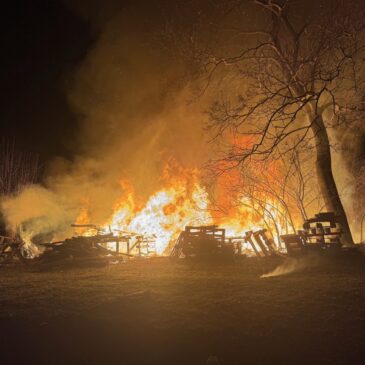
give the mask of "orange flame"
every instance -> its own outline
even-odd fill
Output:
[[[177,165],[175,161],[170,158],[163,171],[161,181],[162,187],[150,196],[141,208],[136,206],[135,201],[135,196],[131,188],[117,204],[112,217],[105,225],[114,230],[128,231],[155,237],[156,249],[156,254],[163,254],[170,241],[173,240],[186,225],[195,225],[212,224],[212,219],[208,209],[208,195],[205,189],[199,184],[198,173],[197,169],[185,169]],[[125,181],[123,185],[125,187],[129,186]]]
[[[141,204],[137,204],[141,199],[137,197],[131,184],[125,179],[120,182],[122,193],[121,197],[115,204],[113,214],[102,226],[105,230],[133,232],[155,238],[156,252],[159,256],[165,253],[169,245],[187,225],[198,225],[219,224],[226,229],[227,236],[241,236],[248,230],[254,230],[263,227],[263,222],[261,218],[245,205],[243,199],[239,205],[233,205],[229,203],[228,194],[224,189],[218,194],[218,199],[227,209],[226,214],[213,214],[214,209],[207,190],[200,182],[199,170],[180,167],[174,159],[169,159],[163,170],[159,188]],[[92,207],[85,206],[80,213],[76,223],[88,224],[88,211]],[[223,181],[223,185],[230,185],[238,177],[231,175]],[[272,208],[267,208],[272,210],[271,214],[278,217],[278,213]],[[274,206],[272,202],[268,202],[268,207]],[[285,231],[281,225],[280,230]]]

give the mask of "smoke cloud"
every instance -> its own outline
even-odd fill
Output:
[[[32,222],[34,234],[58,232],[60,240],[69,234],[69,224],[75,222],[81,207],[88,207],[88,219],[91,223],[102,224],[111,216],[117,202],[125,193],[124,180],[128,180],[142,199],[154,192],[161,182],[161,170],[166,160],[171,156],[181,165],[187,167],[196,167],[201,165],[211,153],[202,127],[206,117],[202,112],[209,105],[209,95],[199,99],[199,103],[192,103],[192,85],[183,60],[176,56],[175,50],[163,44],[158,36],[165,24],[164,13],[153,1],[123,2],[118,1],[96,2],[79,0],[65,2],[90,21],[95,34],[95,41],[77,68],[67,77],[65,90],[70,106],[79,119],[79,133],[69,144],[74,156],[71,160],[58,158],[48,166],[44,187],[34,186],[27,188],[14,198],[5,200],[2,205],[8,224],[12,228]],[[340,191],[347,184],[347,180],[340,178],[339,177]],[[345,141],[352,140],[350,135]]]
[[[41,248],[33,243],[46,242],[58,237],[54,234],[65,234],[70,233],[70,225],[73,221],[77,211],[73,209],[63,197],[57,195],[51,191],[36,185],[32,185],[23,189],[16,197],[6,198],[2,201],[2,211],[6,220],[7,227],[20,235],[28,248],[33,255],[37,255],[41,252]]]
[[[162,13],[154,5],[142,2],[120,6],[117,1],[93,6],[88,2],[78,1],[69,5],[89,19],[97,35],[96,40],[78,67],[67,79],[65,91],[71,108],[78,117],[80,133],[69,143],[74,155],[71,161],[60,157],[49,164],[44,185],[27,187],[16,196],[5,200],[1,205],[9,228],[32,227],[32,236],[57,232],[59,240],[70,234],[69,226],[79,216],[81,208],[88,208],[88,219],[91,223],[102,224],[112,215],[116,203],[125,193],[124,180],[128,180],[142,199],[152,193],[160,185],[162,166],[171,156],[183,167],[197,167],[205,161],[208,151],[202,127],[204,120],[202,101],[198,104],[189,102],[192,96],[189,81],[185,77],[184,64],[172,56],[171,50],[164,48],[156,38],[156,34],[161,31]]]

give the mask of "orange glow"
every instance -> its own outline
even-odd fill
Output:
[[[215,201],[223,209],[217,212],[205,187],[201,184],[199,170],[181,167],[174,159],[169,159],[166,163],[161,175],[160,186],[156,191],[143,201],[135,193],[132,185],[126,179],[120,182],[122,192],[120,198],[115,203],[113,213],[109,219],[101,225],[105,231],[111,231],[122,234],[126,232],[136,233],[150,237],[154,237],[157,255],[168,254],[169,245],[187,225],[202,225],[217,224],[226,229],[226,236],[243,236],[247,230],[253,230],[263,228],[269,228],[273,232],[274,228],[265,226],[263,218],[253,210],[237,192],[232,204],[232,194],[228,189],[239,182],[239,175],[235,172],[222,176],[217,180],[220,184]],[[277,219],[280,233],[284,232],[285,226],[277,210],[273,201],[268,201],[266,209]],[[95,223],[88,221],[89,217],[88,210],[92,208],[85,204],[76,222],[80,224]],[[84,234],[90,234],[88,229]]]

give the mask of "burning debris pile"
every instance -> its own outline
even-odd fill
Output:
[[[266,229],[253,230],[247,231],[243,236],[227,236],[226,229],[220,228],[216,225],[198,226],[187,226],[180,233],[177,239],[170,242],[170,249],[169,256],[173,259],[228,259],[232,260],[237,257],[272,257],[286,253],[290,256],[297,256],[310,251],[323,252],[337,250],[336,252],[342,252],[341,235],[342,231],[334,213],[321,213],[306,221],[303,225],[304,229],[295,234],[282,235],[281,239],[285,244],[286,250],[281,250],[279,246],[270,236]],[[74,228],[86,229],[83,235],[71,237],[61,241],[38,244],[40,254],[38,261],[45,262],[52,262],[62,260],[102,260],[107,263],[111,260],[118,261],[129,258],[158,256],[156,245],[158,237],[123,231],[112,231],[110,227],[108,232],[95,225],[87,224],[83,225],[73,224]],[[29,259],[34,259],[35,255],[27,244],[22,240],[9,237],[0,237],[0,262],[9,262],[15,260],[25,262]]]
[[[4,199],[1,205],[8,232],[16,232],[29,247],[35,249],[43,242],[63,242],[73,236],[107,236],[108,242],[98,242],[111,251],[136,256],[169,255],[173,244],[178,238],[180,233],[188,226],[194,227],[218,225],[225,228],[225,240],[231,239],[232,243],[244,245],[254,256],[257,251],[260,255],[269,256],[271,243],[260,228],[266,227],[270,233],[275,232],[274,242],[278,244],[279,234],[289,232],[285,214],[280,214],[280,207],[275,206],[268,197],[257,214],[247,201],[231,201],[227,194],[208,192],[207,187],[202,182],[201,173],[198,169],[183,167],[173,159],[168,159],[155,188],[147,192],[136,193],[133,182],[124,177],[112,186],[114,190],[110,191],[101,184],[93,183],[91,190],[89,185],[83,185],[84,179],[62,182],[62,188],[46,188],[38,186],[27,187],[14,196]],[[252,237],[244,236],[251,231],[256,233]],[[270,243],[263,251],[262,246],[266,242]],[[90,224],[98,221],[99,227]],[[73,222],[75,230],[69,229]],[[45,248],[49,251],[50,246],[39,246]],[[34,247],[33,242],[39,245]]]
[[[173,258],[178,258],[182,257],[191,258],[197,257],[201,258],[212,257],[217,257],[232,258],[234,254],[234,246],[231,242],[226,242],[224,229],[218,228],[218,226],[205,226],[197,227],[187,226],[184,231],[180,234],[171,252],[170,257]]]
[[[67,239],[63,241],[43,244],[46,249],[43,255],[39,258],[44,262],[48,262],[71,259],[81,260],[84,259],[102,259],[110,257],[114,253],[112,253],[100,244],[101,241],[105,240],[105,236],[94,236],[90,237],[84,236],[78,236]]]
[[[110,260],[122,260],[129,258],[157,256],[156,245],[158,237],[122,231],[116,232],[106,232],[101,228],[94,225],[76,225],[72,227],[87,229],[84,235],[71,237],[64,240],[38,244],[40,254],[36,261],[45,262],[51,262],[63,260],[91,260],[95,259]],[[276,255],[277,247],[272,239],[268,237],[266,230],[252,231],[247,232],[245,236],[238,237],[226,237],[226,230],[215,225],[208,226],[187,226],[173,243],[169,256],[174,259],[184,258],[209,259],[213,258],[222,259],[232,259],[239,256],[251,256],[266,257]],[[1,249],[0,256],[2,262],[9,262],[15,260],[25,262],[36,257],[23,240],[3,236],[0,245]]]
[[[269,257],[286,252],[290,255],[304,247],[341,247],[340,238],[342,232],[333,214],[329,213],[319,215],[305,223],[304,229],[295,233],[294,221],[289,226],[287,213],[273,203],[272,197],[262,197],[261,208],[257,214],[247,201],[242,199],[232,206],[224,194],[219,194],[217,201],[218,206],[229,207],[220,216],[204,185],[200,181],[199,171],[195,169],[183,168],[170,160],[163,171],[159,188],[144,198],[135,194],[132,184],[125,180],[121,181],[118,192],[109,204],[105,204],[103,200],[93,200],[92,193],[78,200],[71,206],[66,196],[41,188],[29,187],[13,198],[5,200],[2,206],[9,230],[19,234],[19,238],[4,237],[0,243],[0,259],[5,262],[39,257],[39,260],[48,261],[63,259],[102,258],[107,260],[137,257],[168,256],[175,258],[200,258],[205,257],[230,258],[240,256],[255,257]],[[89,223],[94,221],[100,222],[99,227]],[[101,216],[97,214],[107,205]],[[70,223],[75,231],[70,231]],[[281,241],[286,245],[283,249]],[[329,223],[323,223],[326,218]]]
[[[98,260],[107,262],[111,260],[122,260],[129,258],[157,256],[156,245],[158,238],[130,232],[106,232],[94,225],[72,225],[78,228],[87,228],[85,235],[71,237],[64,240],[47,243],[41,243],[37,245],[42,253],[37,257],[36,261],[41,262],[53,262],[63,260],[87,261]],[[226,237],[226,229],[214,225],[210,226],[186,226],[177,239],[171,250],[170,257],[175,259],[182,258],[195,258],[202,259],[207,258],[230,259],[240,256],[251,256],[255,254],[259,257],[274,255],[276,251],[276,247],[272,240],[268,237],[265,230],[254,232],[249,232],[243,237]],[[24,262],[28,259],[36,259],[36,257],[22,239],[12,239],[8,237],[2,237],[0,244],[1,249],[0,256],[2,262],[8,262],[16,260]]]
[[[106,261],[111,260],[122,260],[126,258],[147,257],[157,256],[155,245],[158,237],[150,237],[130,232],[106,233],[93,225],[73,225],[75,226],[89,229],[87,235],[71,237],[62,241],[47,243],[41,243],[37,246],[42,247],[42,253],[38,256],[37,261],[44,262],[53,262],[63,260],[85,260],[102,259]],[[230,259],[242,255],[246,256],[252,254],[247,245],[251,246],[258,257],[274,255],[276,250],[273,246],[273,241],[266,237],[265,230],[251,232],[244,237],[226,237],[226,230],[214,225],[196,227],[188,226],[181,232],[172,249],[170,255],[172,259],[185,258],[195,258],[202,259],[207,258]],[[0,257],[4,263],[16,260],[25,262],[29,259],[35,259],[35,255],[31,254],[24,241],[3,236],[1,243]],[[96,230],[96,234],[92,234],[91,230]]]
[[[40,243],[35,245],[41,254],[35,255],[21,238],[15,238],[0,236],[0,263],[7,263],[15,261],[27,262],[27,260],[36,258],[40,262],[53,262],[63,260],[90,260],[99,259],[107,262],[110,260],[122,260],[127,257],[148,257],[156,255],[155,246],[155,237],[148,237],[134,233],[122,232],[116,234],[112,232],[106,233],[98,228],[94,225],[72,225],[75,227],[89,228],[88,235],[76,236],[60,241],[56,241],[48,243]],[[95,234],[90,233],[92,230],[96,230]]]
[[[215,225],[211,226],[205,226],[195,227],[187,226],[183,232],[181,232],[169,256],[174,259],[181,258],[233,258],[239,256],[247,256],[268,257],[276,254],[278,249],[273,240],[268,235],[265,229],[254,231],[248,231],[244,236],[238,237],[226,237],[226,230]]]
[[[342,245],[341,237],[343,233],[341,226],[338,221],[338,217],[333,212],[317,213],[314,218],[308,219],[304,222],[302,230],[298,230],[296,234],[287,234],[281,236],[282,241],[285,243],[286,251],[289,256],[300,256],[309,252],[313,252],[322,253],[327,252],[331,253],[346,252],[358,252],[359,245],[351,246],[347,247]]]
[[[23,261],[28,257],[28,250],[26,250],[26,246],[24,242],[20,239],[4,236],[0,236],[0,263],[6,263],[12,261],[16,259]]]

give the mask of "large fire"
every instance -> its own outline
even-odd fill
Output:
[[[195,168],[191,169],[179,166],[174,159],[170,159],[166,164],[160,180],[160,186],[155,192],[142,202],[135,192],[131,184],[126,179],[120,182],[122,193],[120,199],[115,203],[114,210],[109,219],[101,224],[104,230],[123,233],[128,232],[133,232],[154,238],[156,254],[160,255],[167,254],[169,245],[187,225],[198,225],[219,224],[225,228],[228,236],[242,236],[248,230],[265,227],[265,222],[243,202],[237,206],[230,206],[226,214],[218,213],[213,205],[206,188],[201,184],[199,170]],[[94,223],[89,221],[88,210],[92,208],[88,206],[86,198],[85,205],[81,210],[77,222],[79,224]],[[226,196],[220,196],[220,202],[227,207],[229,204]],[[279,215],[274,209],[269,207],[273,204],[268,203],[268,212],[271,208],[271,214]],[[284,231],[283,225],[279,224],[280,230]],[[91,232],[83,232],[88,235]]]

